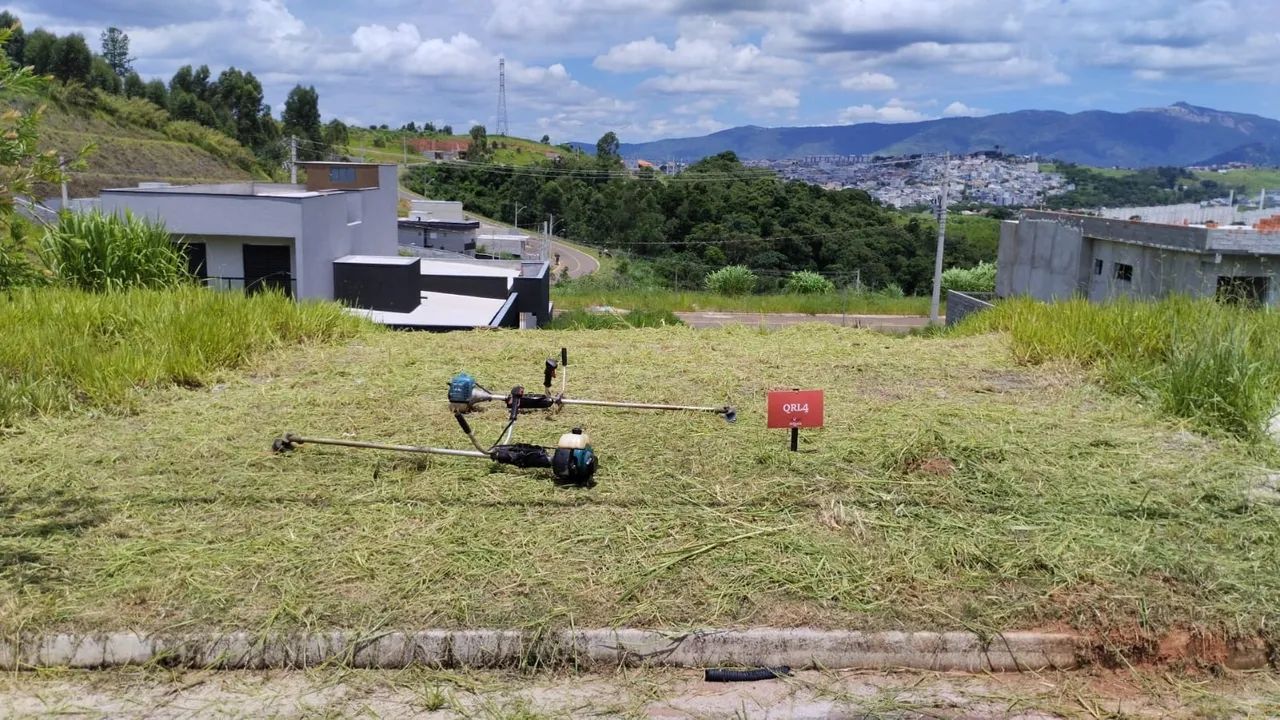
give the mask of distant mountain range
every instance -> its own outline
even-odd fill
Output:
[[[895,155],[942,152],[965,153],[997,149],[1014,154],[1033,154],[1094,166],[1147,167],[1161,165],[1182,166],[1237,161],[1280,166],[1280,121],[1255,115],[1220,111],[1179,102],[1169,107],[1141,109],[1123,113],[1089,111],[1072,114],[1054,111],[1027,110],[979,117],[950,118],[902,124],[867,123],[839,126],[765,128],[754,126],[737,127],[704,136],[620,145],[623,157],[660,163],[668,160],[691,161],[731,149],[743,160],[783,159],[813,155]],[[594,152],[594,144],[578,143],[585,151]]]

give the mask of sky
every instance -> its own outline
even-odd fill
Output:
[[[316,86],[323,116],[357,124],[449,123],[461,133],[477,122],[495,130],[499,58],[505,58],[508,117],[513,136],[593,142],[610,129],[624,142],[699,135],[738,125],[829,125],[873,121],[890,123],[1028,109],[1125,111],[1180,102],[1280,118],[1280,0],[457,0],[448,3],[431,0],[210,0],[194,3],[160,0],[30,0],[3,5],[30,29],[83,33],[95,49],[106,26],[118,26],[130,36],[134,66],[145,78],[168,78],[183,64],[208,64],[215,74],[231,65],[257,75],[277,116],[289,89],[298,83]]]

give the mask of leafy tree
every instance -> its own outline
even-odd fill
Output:
[[[604,134],[598,141],[596,145],[596,156],[600,163],[606,165],[621,165],[620,144],[617,136],[612,130]]]
[[[232,134],[242,145],[260,153],[267,144],[275,141],[273,122],[269,110],[263,101],[263,91],[259,82],[251,72],[245,73],[231,67],[221,73],[213,88],[216,92],[215,101],[219,109],[227,115]]]
[[[413,133],[417,133],[418,131],[416,125],[412,120],[405,125],[403,129],[408,132]]]
[[[490,154],[490,149],[488,143],[486,126],[480,125],[474,125],[469,132],[471,141],[467,154],[467,159],[473,161],[483,161],[489,158]]]
[[[92,54],[83,36],[79,34],[71,34],[60,38],[54,43],[50,65],[50,71],[55,77],[64,82],[79,82],[88,84],[92,67]]]
[[[9,112],[0,115],[0,225],[4,226],[4,235],[9,237],[15,214],[15,198],[19,196],[32,196],[37,183],[59,183],[64,177],[65,167],[78,167],[87,148],[70,160],[68,166],[61,165],[54,151],[39,149],[39,127],[45,107],[41,105],[29,106],[17,105]],[[9,99],[24,95],[36,95],[44,89],[45,80],[26,67],[15,67],[6,53],[0,53],[0,96]],[[15,265],[15,257],[10,248],[0,245],[0,263],[6,275]],[[0,45],[6,44],[13,34],[11,29],[3,27],[0,31]],[[0,277],[0,284],[6,284],[6,277]]]
[[[101,36],[102,56],[118,77],[124,78],[130,71],[133,59],[129,57],[129,39],[127,34],[114,26],[108,28]]]
[[[146,97],[147,93],[147,85],[136,72],[131,71],[124,77],[123,88],[124,94],[128,97],[132,98],[139,97]],[[154,103],[161,107],[165,105],[162,101]],[[161,88],[163,91],[163,86],[161,83]]]
[[[318,105],[318,95],[314,87],[303,87],[297,84],[290,92],[286,100],[282,117],[283,130],[286,135],[298,136],[299,140],[298,157],[302,160],[318,160],[324,157],[326,150]]]
[[[32,66],[36,74],[47,74],[52,72],[53,53],[57,40],[56,36],[42,28],[38,28],[27,37],[24,48],[23,61],[25,65]]]
[[[333,119],[326,124],[324,130],[324,135],[325,143],[331,147],[344,147],[348,145],[350,141],[349,127],[339,119]]]
[[[541,144],[550,145],[551,141],[549,135],[544,134],[540,140]]]
[[[111,94],[121,94],[121,81],[107,62],[100,56],[92,57],[90,73],[87,84],[91,87],[100,89]]]
[[[423,133],[433,134],[437,132],[437,130],[433,122],[429,121],[423,124]]]
[[[447,136],[453,136],[453,129],[451,125],[445,124],[441,129],[441,133]]]
[[[5,48],[6,53],[13,65],[21,65],[23,60],[26,36],[19,19],[7,11],[1,11],[0,16],[0,28],[11,28],[11,33],[8,43]]]

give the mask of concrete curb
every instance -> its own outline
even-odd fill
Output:
[[[757,628],[744,630],[708,630],[673,632],[632,629],[595,629],[540,632],[515,630],[449,630],[259,634],[245,632],[169,635],[122,632],[95,634],[63,634],[0,640],[0,670],[15,670],[51,667],[100,668],[153,663],[172,667],[238,669],[287,669],[334,665],[359,668],[394,669],[414,665],[451,668],[537,667],[542,666],[603,667],[651,665],[683,667],[788,665],[796,669],[913,669],[938,671],[991,672],[1078,668],[1092,663],[1097,645],[1081,635],[1025,632],[1006,633],[987,640],[969,632],[875,632]],[[1268,648],[1260,642],[1242,644],[1216,656],[1195,650],[1162,656],[1158,651],[1149,660],[1186,659],[1218,662],[1234,669],[1268,668]]]
[[[564,630],[544,634],[514,630],[430,630],[414,632],[387,631],[364,635],[342,631],[273,635],[236,632],[223,634],[153,635],[143,633],[61,634],[0,641],[0,670],[52,667],[95,668],[154,663],[177,667],[243,669],[296,668],[333,664],[362,668],[400,668],[410,665],[480,668],[550,665],[596,666],[657,665],[687,667],[788,665],[794,668],[904,668],[964,671],[1010,671],[1036,669],[1070,669],[1080,666],[1084,645],[1079,637],[1066,634],[1009,633],[986,642],[975,634],[964,632],[864,632],[766,628],[742,630],[706,630],[682,633],[627,629]]]

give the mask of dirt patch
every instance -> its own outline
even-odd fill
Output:
[[[907,473],[928,475],[941,478],[949,477],[956,471],[956,465],[950,458],[936,454],[918,458],[913,458],[904,463],[904,469]]]

